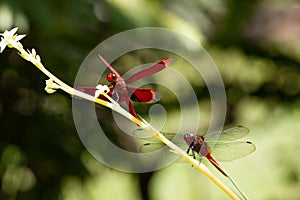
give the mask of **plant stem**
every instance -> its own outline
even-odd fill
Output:
[[[133,116],[119,105],[119,104],[106,94],[104,90],[99,93],[103,95],[111,101],[109,102],[105,101],[98,98],[98,96],[91,96],[85,93],[79,91],[71,87],[62,81],[46,69],[41,62],[40,57],[36,53],[34,49],[32,49],[32,52],[24,50],[22,45],[17,39],[10,43],[2,43],[3,46],[1,48],[2,50],[7,46],[11,48],[16,48],[19,52],[21,57],[28,61],[32,63],[48,77],[57,84],[58,84],[60,89],[73,96],[79,97],[102,105],[107,107],[117,112],[138,125],[139,126],[145,129],[152,134],[157,138],[164,143],[171,149],[175,152],[182,157],[205,175],[212,181],[232,199],[236,200],[237,199],[241,199],[233,192],[223,183],[219,179],[215,177],[205,165],[194,159],[190,156],[184,151],[169,140],[162,134],[158,131],[154,129],[151,125],[144,120],[141,121]],[[11,40],[18,38],[16,34],[13,36],[9,36]],[[3,41],[6,38],[2,38]],[[5,41],[9,41],[8,39]]]

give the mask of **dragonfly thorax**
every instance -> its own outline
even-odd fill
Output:
[[[194,142],[195,137],[194,134],[190,133],[188,133],[184,135],[184,139],[187,144],[190,145]]]
[[[107,74],[107,77],[106,77],[109,82],[111,83],[116,81],[117,77],[115,73],[111,73]]]

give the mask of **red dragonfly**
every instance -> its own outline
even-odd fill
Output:
[[[190,133],[184,134],[183,138],[186,144],[184,145],[183,140],[177,141],[179,137],[177,137],[171,141],[181,147],[188,145],[187,153],[192,152],[191,156],[196,157],[196,153],[200,158],[200,162],[203,157],[206,157],[211,163],[217,169],[226,177],[230,178],[228,174],[224,171],[216,160],[223,161],[232,161],[239,158],[243,157],[255,151],[256,149],[255,145],[248,141],[233,141],[245,136],[249,133],[249,129],[241,125],[222,131],[221,134],[219,132],[204,134],[206,135],[197,135]],[[156,150],[163,147],[165,145],[160,142],[150,142],[143,144],[140,148],[142,152],[147,152]],[[169,139],[173,138],[177,134],[171,133],[162,133]],[[218,138],[218,141],[208,141],[207,137],[212,138]],[[153,141],[152,137],[149,141]]]
[[[165,58],[151,66],[132,75],[128,78],[124,79],[119,74],[103,57],[99,55],[100,58],[104,63],[111,71],[111,73],[107,74],[107,79],[110,83],[109,88],[110,90],[108,94],[110,96],[115,100],[119,102],[124,102],[128,105],[129,111],[133,116],[137,118],[137,115],[130,101],[130,100],[137,102],[150,103],[154,103],[158,101],[161,97],[159,93],[152,89],[146,88],[135,88],[126,85],[129,83],[131,83],[143,78],[154,74],[162,70],[168,66],[171,62],[171,58]],[[83,86],[75,89],[94,96],[96,91],[96,87],[88,87]],[[105,100],[108,100],[104,96],[100,95],[98,98]]]

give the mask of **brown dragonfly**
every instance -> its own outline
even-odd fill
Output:
[[[249,129],[243,126],[239,125],[221,132],[217,132],[204,134],[195,134],[189,133],[183,134],[165,133],[161,133],[166,137],[178,146],[182,148],[187,148],[187,155],[191,152],[190,156],[191,154],[195,159],[197,154],[200,158],[200,163],[203,157],[208,159],[211,164],[222,174],[230,180],[230,181],[239,192],[245,200],[249,198],[246,195],[230,176],[224,170],[216,160],[221,161],[232,161],[236,159],[241,158],[248,155],[256,150],[255,146],[252,142],[248,141],[236,141],[236,140],[244,137],[249,133]],[[157,142],[157,138],[149,138],[150,142],[144,143],[140,148],[140,152],[149,152],[157,150],[162,148],[166,146],[163,142]],[[213,140],[217,137],[217,141]],[[210,138],[214,138],[211,141]],[[180,135],[183,137],[178,137]]]
[[[174,138],[176,134],[176,139],[171,141],[182,148],[187,148],[187,153],[196,158],[196,154],[200,157],[200,161],[204,157],[208,159],[213,166],[221,172],[224,176],[228,177],[228,174],[224,171],[220,165],[216,160],[221,161],[232,161],[236,159],[241,158],[255,151],[256,149],[255,145],[249,141],[234,141],[245,136],[249,133],[249,129],[243,126],[239,125],[229,129],[219,132],[203,134],[194,134],[190,133],[182,134],[182,137],[178,137],[178,134],[172,133],[162,133],[166,138],[170,139]],[[154,141],[153,138],[149,138],[150,142],[144,143],[140,148],[140,152],[149,152],[154,151],[161,148],[165,146],[162,142]],[[207,138],[218,138],[218,141],[213,140],[213,141]]]

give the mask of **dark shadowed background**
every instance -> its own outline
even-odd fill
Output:
[[[68,0],[64,1],[50,0],[39,1],[1,0],[0,5],[0,32],[13,27],[19,27],[18,33],[27,35],[21,42],[27,48],[35,48],[48,69],[71,86],[82,61],[97,44],[115,34],[132,28],[152,26],[169,28],[183,33],[202,44],[217,65],[222,75],[226,89],[227,99],[227,111],[226,126],[242,124],[248,127],[252,133],[247,138],[257,146],[256,152],[244,158],[228,163],[221,163],[251,199],[299,199],[300,179],[300,122],[300,3],[293,1],[282,1],[192,0],[185,2],[178,0],[131,1],[113,0]],[[0,56],[0,199],[7,199],[141,199],[225,199],[225,194],[203,175],[187,164],[175,164],[158,172],[143,174],[132,174],[120,172],[101,164],[86,151],[77,134],[72,117],[72,102],[70,96],[60,91],[50,96],[44,90],[46,77],[29,63],[20,58],[14,50],[6,49]],[[190,81],[197,95],[202,116],[199,130],[205,130],[209,124],[210,110],[209,96],[205,84],[191,77]],[[141,64],[145,61],[154,62],[164,57],[158,52],[141,51],[132,53],[116,62],[113,66],[133,66]],[[178,110],[177,104],[166,98],[162,103],[167,111],[176,114]],[[99,110],[99,121],[110,126],[112,122]],[[148,113],[144,106],[134,104],[139,112]],[[222,180],[222,176],[204,161]],[[175,63],[174,68],[180,70],[180,66]]]

